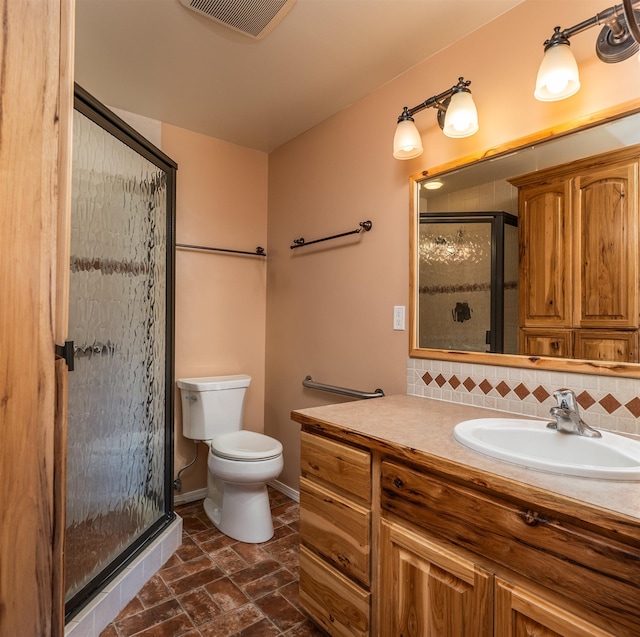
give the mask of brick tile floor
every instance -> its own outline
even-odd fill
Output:
[[[279,492],[269,489],[275,533],[271,540],[260,544],[247,544],[235,541],[219,532],[205,515],[200,501],[176,507],[176,511],[183,519],[183,544],[110,625],[101,633],[101,637],[321,637],[326,634],[312,624],[300,607],[298,594],[299,562],[298,504]]]

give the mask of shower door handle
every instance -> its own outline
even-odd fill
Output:
[[[64,345],[55,345],[55,354],[65,360],[69,372],[74,371],[74,342],[67,340]]]

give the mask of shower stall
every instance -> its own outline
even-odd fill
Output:
[[[174,518],[172,492],[173,426],[173,366],[175,163],[81,88],[76,86],[73,130],[72,202],[70,251],[69,338],[74,356],[69,365],[65,558],[65,613],[67,621],[169,525]]]
[[[483,212],[421,213],[418,240],[419,286],[418,290],[419,346],[424,348],[518,354],[518,243],[517,216],[501,211]]]

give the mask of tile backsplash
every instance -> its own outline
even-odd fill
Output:
[[[567,387],[576,393],[583,418],[591,426],[617,432],[640,435],[640,381],[635,379],[548,371],[539,371],[521,368],[472,364],[433,360],[409,358],[407,366],[407,394],[467,404],[541,418],[549,417],[549,408],[556,404],[552,391],[562,387]]]

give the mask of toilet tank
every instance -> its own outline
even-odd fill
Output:
[[[188,438],[196,440],[210,440],[215,435],[242,430],[245,392],[251,381],[251,377],[245,374],[235,375],[177,379],[177,384],[181,392],[183,435]]]

